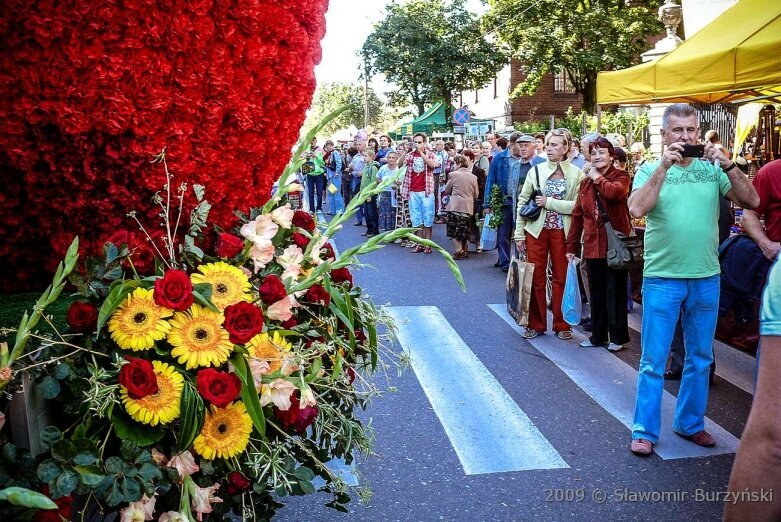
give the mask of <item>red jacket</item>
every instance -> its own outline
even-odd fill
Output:
[[[629,234],[631,227],[627,201],[631,183],[628,173],[610,166],[609,170],[602,176],[593,181],[587,177],[581,182],[573,213],[567,240],[567,253],[571,253],[577,256],[581,256],[581,234],[583,241],[583,259],[606,258],[607,244],[607,239],[605,230],[596,201],[595,188],[599,192],[600,200],[608,215],[611,224],[614,230]]]

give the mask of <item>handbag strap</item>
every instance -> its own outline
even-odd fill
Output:
[[[610,220],[605,208],[602,204],[601,199],[595,185],[594,187],[592,184],[595,196],[595,197],[600,213],[604,223],[612,227]],[[630,232],[628,237],[636,236],[636,231],[631,219],[631,213],[629,216]],[[628,207],[626,212],[629,213]]]

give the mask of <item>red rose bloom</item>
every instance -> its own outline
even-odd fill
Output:
[[[158,392],[157,380],[152,363],[147,360],[126,356],[127,364],[123,365],[120,371],[119,378],[120,384],[126,388],[129,396],[133,399],[140,399],[148,395],[154,394]]]
[[[349,288],[352,288],[353,284],[353,278],[351,272],[345,267],[340,268],[336,269],[330,271],[331,278],[334,283],[339,284],[345,282],[349,282]]]
[[[331,297],[327,290],[323,286],[315,284],[307,290],[306,296],[307,300],[314,304],[321,304],[325,307],[328,307],[330,303]]]
[[[305,251],[310,241],[310,239],[304,235],[298,232],[294,232],[291,236],[292,241],[300,248]]]
[[[270,305],[282,299],[287,296],[287,292],[285,288],[284,284],[278,276],[272,274],[265,277],[258,290],[260,298],[266,305]]]
[[[206,368],[198,372],[196,380],[197,388],[200,395],[211,403],[219,408],[224,408],[234,401],[239,396],[241,389],[241,381],[234,373],[223,372],[213,368]]]
[[[56,498],[51,500],[57,505],[57,510],[41,510],[36,512],[31,519],[31,522],[60,522],[63,520],[71,520],[72,512],[73,496],[71,495]],[[48,485],[43,485],[41,489],[43,494],[51,498]]]
[[[315,420],[318,414],[318,409],[316,406],[300,408],[299,395],[300,391],[295,391],[291,397],[291,405],[289,409],[285,411],[281,410],[276,407],[273,408],[274,415],[282,422],[283,429],[287,430],[292,428],[297,432],[303,435],[306,430]]]
[[[226,233],[220,233],[217,240],[216,252],[219,257],[227,259],[234,257],[243,251],[245,244],[242,239],[232,234]]]
[[[228,495],[236,495],[241,494],[249,490],[251,486],[251,483],[247,477],[238,471],[230,471],[227,476],[227,482],[226,491]]]
[[[289,319],[281,323],[282,328],[287,329],[291,329],[298,325],[298,321],[294,318],[296,317],[292,317]]]
[[[165,272],[163,277],[155,281],[153,294],[155,303],[163,307],[179,311],[185,311],[191,306],[194,300],[193,291],[193,287],[189,277],[184,271],[172,269]]]
[[[324,244],[320,251],[325,253],[321,254],[323,258],[327,260],[329,259],[333,260],[336,256],[332,245],[330,242],[328,242]]]
[[[230,341],[235,344],[245,344],[253,337],[262,332],[264,321],[263,314],[259,307],[251,303],[242,301],[242,302],[227,306],[224,311],[225,318],[224,325],[229,334]]]
[[[304,211],[300,210],[296,210],[292,219],[292,224],[297,227],[301,228],[309,232],[313,232],[316,227],[315,222],[311,215]]]
[[[97,326],[98,310],[94,304],[87,302],[78,301],[71,304],[67,312],[67,322],[73,332],[80,333],[90,333],[94,332]]]

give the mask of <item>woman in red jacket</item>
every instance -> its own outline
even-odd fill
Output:
[[[597,199],[606,212],[613,229],[628,235],[631,227],[627,201],[631,183],[628,173],[613,166],[614,148],[608,139],[601,137],[590,143],[591,167],[581,185],[575,205],[567,240],[567,259],[571,260],[581,253],[581,235],[583,256],[588,261],[587,267],[591,300],[592,336],[581,343],[582,347],[605,346],[611,351],[620,351],[629,342],[626,297],[628,271],[609,268],[606,260],[607,236]]]

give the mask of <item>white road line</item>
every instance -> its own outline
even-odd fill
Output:
[[[398,340],[402,347],[409,352],[413,369],[436,414],[439,418],[467,475],[512,471],[565,468],[570,467],[463,341],[437,307],[428,306],[386,307],[398,325]]]
[[[756,358],[714,339],[714,349],[716,361],[716,375],[726,380],[750,394],[754,393],[756,382]],[[642,319],[642,307],[635,302],[633,312],[628,315],[630,328],[641,333]]]
[[[565,373],[587,394],[631,431],[635,405],[637,377],[639,372],[603,348],[581,348],[577,344],[586,337],[573,330],[573,339],[569,341],[562,341],[550,334],[540,336],[530,341],[533,346],[561,369]],[[738,439],[709,419],[705,418],[705,428],[716,438],[717,445],[711,449],[698,446],[675,435],[671,430],[677,398],[664,391],[662,405],[662,431],[659,442],[655,449],[656,453],[664,460],[734,453],[738,445]],[[487,305],[518,332],[523,332],[523,328],[517,325],[507,312],[504,304]]]

